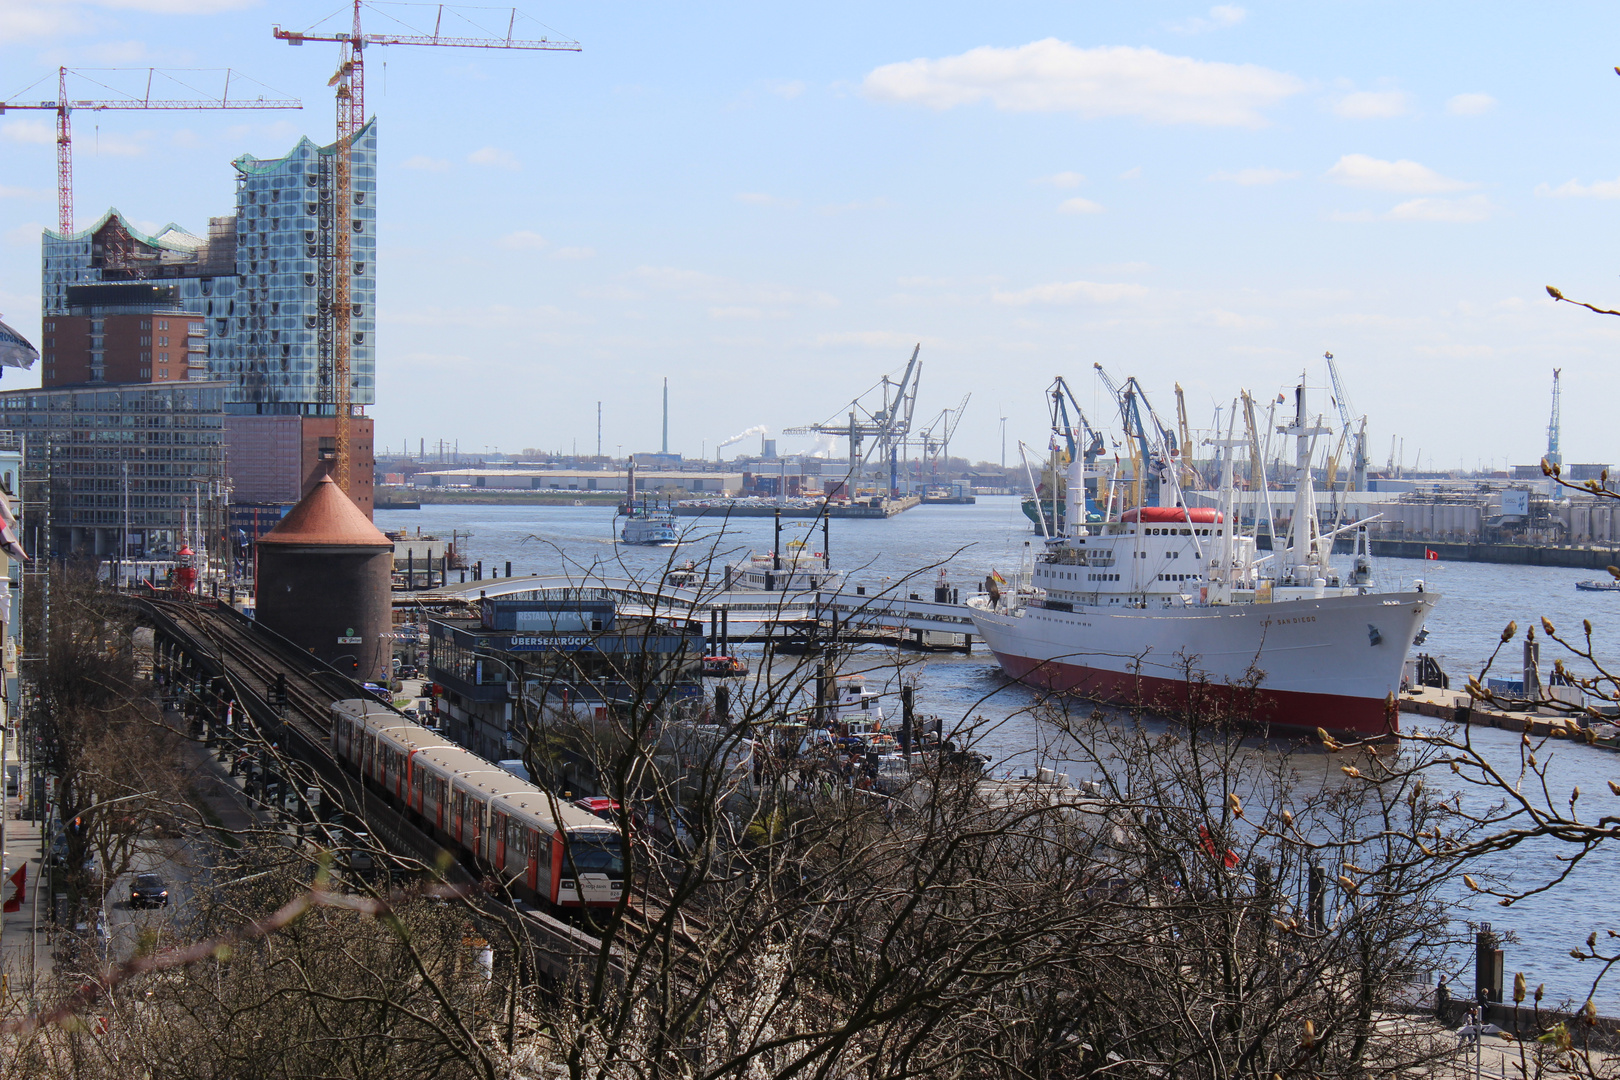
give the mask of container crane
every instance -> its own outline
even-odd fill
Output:
[[[225,69],[224,87],[219,98],[168,99],[152,97],[154,79],[160,77],[178,83],[178,78],[160,69],[148,68],[144,94],[140,97],[126,94],[122,97],[103,99],[69,99],[67,78],[70,74],[94,82],[115,94],[120,92],[84,75],[85,70],[101,71],[118,69],[71,69],[60,67],[58,73],[58,96],[53,101],[26,101],[14,99],[0,103],[0,114],[12,111],[50,111],[56,113],[56,133],[58,188],[58,230],[65,237],[73,232],[73,198],[71,114],[78,111],[143,110],[185,110],[302,109],[299,99],[245,98],[234,100],[229,98],[232,69]]]
[[[896,383],[887,373],[880,379],[881,403],[874,411],[861,403],[866,393],[849,403],[847,420],[829,421],[783,429],[783,435],[831,435],[848,438],[849,460],[852,480],[864,460],[863,446],[872,440],[878,446],[881,459],[888,463],[890,498],[898,495],[898,452],[911,430],[918,384],[920,380],[920,342],[915,348],[900,379]]]
[[[278,24],[271,29],[274,37],[296,47],[312,41],[340,44],[340,64],[327,85],[335,87],[337,140],[334,158],[331,232],[334,238],[327,275],[331,282],[330,320],[331,355],[318,358],[318,377],[322,399],[331,402],[336,419],[334,481],[350,494],[352,385],[350,372],[351,266],[351,229],[345,220],[352,205],[352,143],[365,124],[363,52],[367,45],[408,45],[580,52],[582,47],[575,41],[515,38],[518,10],[510,9],[506,36],[461,36],[442,33],[447,6],[438,4],[431,33],[365,33],[362,28],[363,0],[352,0],[352,29],[346,33],[327,34],[284,30]],[[451,17],[467,19],[452,7]],[[397,21],[397,13],[387,13]]]
[[[1561,469],[1562,459],[1560,444],[1561,429],[1560,398],[1561,369],[1556,367],[1553,371],[1552,398],[1551,413],[1547,430],[1548,446],[1545,458],[1547,464],[1552,467]]]
[[[1191,449],[1194,444],[1192,440],[1182,386],[1177,382],[1174,387],[1177,415],[1177,431],[1179,439],[1179,449],[1178,462],[1180,473],[1178,481],[1184,489],[1193,489],[1199,485],[1199,477],[1192,460]]]

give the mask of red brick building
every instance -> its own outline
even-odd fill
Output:
[[[181,382],[208,377],[205,355],[206,328],[203,316],[178,309],[178,290],[170,284],[122,283],[69,287],[70,311],[65,315],[47,315],[42,321],[42,385],[46,388],[116,384]]]

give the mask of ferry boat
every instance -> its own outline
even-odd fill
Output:
[[[672,511],[649,506],[644,498],[641,507],[636,506],[635,462],[632,456],[628,461],[627,495],[626,503],[621,509],[624,521],[620,534],[620,542],[630,545],[657,546],[674,546],[679,544],[679,536],[675,517]]]
[[[745,558],[724,567],[724,590],[756,590],[791,593],[823,591],[837,591],[843,580],[843,572],[828,568],[823,552],[810,552],[805,542],[796,540],[788,543],[782,552],[751,553]]]
[[[1191,680],[1205,680],[1215,694],[1238,707],[1253,702],[1246,719],[1273,729],[1323,730],[1371,738],[1395,732],[1399,714],[1388,704],[1397,693],[1407,652],[1439,598],[1419,581],[1408,591],[1376,591],[1363,521],[1324,533],[1316,514],[1310,466],[1312,441],[1326,430],[1307,423],[1304,384],[1297,388],[1295,422],[1283,431],[1296,437],[1296,480],[1290,536],[1277,552],[1260,555],[1253,534],[1243,535],[1235,524],[1232,449],[1247,440],[1222,439],[1222,482],[1216,507],[1186,507],[1172,470],[1157,502],[1116,513],[1111,483],[1105,521],[1091,527],[1075,522],[1049,543],[1019,587],[1003,592],[994,578],[966,605],[979,633],[1009,676],[1026,683],[1093,699],[1172,711],[1186,703]],[[1343,577],[1329,562],[1335,535],[1355,530],[1353,569]],[[1069,491],[1081,488],[1083,466],[1071,461]]]

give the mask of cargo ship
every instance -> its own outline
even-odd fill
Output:
[[[1399,716],[1389,703],[1397,692],[1407,652],[1439,597],[1418,580],[1409,591],[1376,591],[1364,521],[1323,533],[1316,515],[1310,468],[1311,443],[1324,430],[1307,423],[1303,383],[1296,391],[1295,439],[1297,480],[1287,545],[1273,555],[1259,555],[1254,536],[1235,529],[1232,448],[1246,442],[1227,438],[1216,506],[1188,507],[1172,474],[1159,492],[1158,503],[1115,511],[1124,491],[1111,483],[1104,522],[1089,526],[1076,522],[1052,540],[1017,586],[1005,587],[995,578],[966,605],[980,635],[1010,677],[1039,687],[1171,713],[1186,707],[1192,685],[1205,687],[1243,714],[1241,719],[1277,732],[1323,729],[1360,738],[1394,734]],[[1335,537],[1354,532],[1354,555],[1350,571],[1342,575],[1329,561]],[[1071,461],[1068,491],[1079,490],[1084,475],[1082,463]]]

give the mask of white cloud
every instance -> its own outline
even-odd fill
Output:
[[[1240,6],[1226,4],[1211,7],[1207,17],[1194,17],[1167,24],[1167,28],[1177,33],[1197,34],[1236,26],[1246,18],[1248,12]]]
[[[1103,212],[1103,207],[1094,201],[1081,197],[1076,197],[1064,201],[1059,207],[1059,212],[1066,214],[1093,214]]]
[[[49,38],[80,33],[91,29],[93,24],[84,12],[59,0],[8,0],[0,4],[0,40],[14,42],[35,38]]]
[[[1222,329],[1252,330],[1269,328],[1274,325],[1273,320],[1264,317],[1248,316],[1221,309],[1210,309],[1197,318],[1200,323]]]
[[[521,167],[516,158],[510,151],[492,146],[486,146],[469,154],[467,159],[469,163],[477,165],[517,171]]]
[[[547,246],[547,242],[541,235],[529,230],[519,230],[501,237],[498,242],[501,247],[511,250],[538,250]]]
[[[1496,208],[1484,195],[1477,194],[1458,198],[1424,197],[1402,202],[1386,212],[1379,213],[1368,211],[1334,212],[1329,215],[1329,220],[1340,222],[1400,221],[1409,222],[1476,223],[1487,219]]]
[[[1127,116],[1154,122],[1258,127],[1266,122],[1262,111],[1303,90],[1304,84],[1297,77],[1255,65],[1205,61],[1168,55],[1153,49],[1122,46],[1082,48],[1051,38],[1014,48],[980,47],[957,56],[906,61],[877,67],[864,79],[864,93],[876,100],[917,104],[940,110],[984,101],[1011,112],[1072,112],[1090,118]]]
[[[725,305],[712,307],[708,309],[709,318],[719,321],[752,321],[775,317],[785,317],[785,313],[771,313],[757,307],[745,305]]]
[[[449,170],[450,164],[448,160],[434,158],[424,155],[414,155],[401,163],[401,167],[418,171],[437,172],[444,172]]]
[[[553,258],[565,260],[582,260],[594,257],[596,253],[594,249],[589,247],[565,247],[558,249],[551,254]]]
[[[1132,180],[1141,178],[1142,174],[1142,166],[1135,166],[1120,173],[1118,179],[1123,180]]]
[[[1477,116],[1491,111],[1498,104],[1495,98],[1485,93],[1462,93],[1454,96],[1447,101],[1445,108],[1448,113],[1461,116]]]
[[[1108,304],[1142,299],[1148,292],[1145,286],[1132,283],[1098,283],[1087,280],[1047,284],[1016,291],[995,291],[992,296],[995,303],[1013,306],[1024,306],[1035,304],[1068,305],[1079,303]]]
[[[1360,154],[1343,155],[1328,171],[1326,176],[1337,183],[1360,188],[1418,194],[1449,192],[1476,187],[1476,184],[1446,177],[1425,166],[1410,160],[1387,161]]]
[[[1221,171],[1210,175],[1207,179],[1211,181],[1229,182],[1244,186],[1268,185],[1298,178],[1301,174],[1296,171],[1287,171],[1274,168],[1258,167],[1231,171]]]
[[[1414,199],[1397,205],[1386,215],[1389,220],[1470,223],[1486,220],[1494,208],[1484,195],[1473,195],[1455,199],[1430,197]]]
[[[794,199],[775,196],[766,193],[750,192],[745,192],[735,195],[736,201],[752,205],[784,207],[793,207],[798,205],[798,200]]]
[[[0,185],[0,198],[16,198],[20,199],[43,198],[48,194],[45,190],[38,189]]]
[[[790,100],[801,96],[806,88],[806,84],[798,80],[781,80],[766,84],[769,92]]]
[[[1085,181],[1086,177],[1078,172],[1068,171],[1036,178],[1035,183],[1048,185],[1059,188],[1075,188]]]
[[[1350,93],[1336,100],[1333,105],[1333,110],[1338,116],[1349,119],[1376,119],[1397,117],[1406,114],[1410,108],[1410,96],[1404,91],[1393,90],[1389,91],[1363,91]]]
[[[1605,199],[1620,198],[1620,177],[1614,180],[1596,181],[1588,185],[1572,179],[1554,188],[1544,183],[1537,186],[1535,194],[1542,197],[1587,197]]]
[[[55,141],[54,127],[46,121],[31,118],[25,119],[7,120],[0,124],[0,137],[15,142],[40,145],[52,145]]]

